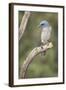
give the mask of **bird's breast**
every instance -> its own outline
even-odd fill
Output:
[[[42,43],[46,43],[50,38],[50,36],[51,32],[50,32],[49,28],[43,28],[42,32],[41,33],[41,41]]]

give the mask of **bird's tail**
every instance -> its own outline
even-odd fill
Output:
[[[46,55],[46,51],[45,51],[41,53],[41,57],[42,56]]]

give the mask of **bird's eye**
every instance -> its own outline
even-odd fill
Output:
[[[43,25],[45,24],[40,24]]]

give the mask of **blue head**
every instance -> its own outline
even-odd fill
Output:
[[[39,25],[41,28],[45,28],[49,26],[49,24],[47,20],[42,20],[44,21],[41,21]]]

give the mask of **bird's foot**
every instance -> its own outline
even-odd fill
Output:
[[[47,46],[49,46],[49,42],[48,41]]]
[[[41,49],[43,49],[43,46],[41,46]]]
[[[47,46],[48,46],[51,41],[49,40],[48,39]]]
[[[46,55],[46,51],[44,51],[44,55]]]
[[[41,56],[46,55],[46,51],[45,51],[41,53]]]

